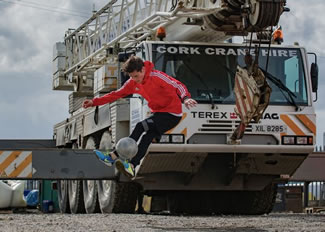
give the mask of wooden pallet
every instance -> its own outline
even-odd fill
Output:
[[[308,207],[304,209],[304,212],[308,214],[315,213],[319,213],[323,211],[325,212],[325,206],[323,207]]]

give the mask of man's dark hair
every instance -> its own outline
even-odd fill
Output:
[[[122,68],[123,72],[130,73],[134,72],[135,71],[140,72],[142,69],[144,65],[144,63],[142,59],[136,56],[132,56],[123,64]]]

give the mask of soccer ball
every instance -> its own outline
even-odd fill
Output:
[[[120,158],[127,160],[129,160],[133,158],[137,153],[138,152],[138,148],[137,144],[135,140],[129,137],[126,137],[119,140],[116,146],[116,150]]]

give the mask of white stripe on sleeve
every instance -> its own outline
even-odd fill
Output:
[[[156,76],[161,79],[165,81],[167,83],[171,85],[179,90],[181,94],[181,98],[184,98],[186,96],[186,92],[182,85],[178,84],[174,81],[170,79],[164,75],[158,72],[151,72],[151,74],[149,75]]]

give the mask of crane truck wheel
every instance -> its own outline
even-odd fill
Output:
[[[104,213],[134,213],[137,200],[138,192],[138,186],[134,183],[129,182],[125,183],[120,183],[114,180],[103,180],[101,181],[97,181],[98,194],[98,198],[101,212]],[[105,131],[102,136],[99,147],[100,151],[101,150],[113,149],[113,144],[111,135],[110,131]]]
[[[102,198],[99,199],[101,211],[103,213],[134,213],[136,205],[138,193],[139,189],[137,184],[132,182],[120,183],[116,181],[110,181],[106,180],[101,182],[102,184],[98,185],[98,189],[101,194]],[[105,193],[105,198],[104,196]]]
[[[84,180],[83,183],[83,194],[85,209],[86,213],[99,213],[100,211],[99,203],[98,199],[97,186],[97,181],[91,180]],[[85,149],[96,149],[96,143],[94,138],[90,136],[91,137],[88,137],[86,144]]]
[[[61,214],[62,213],[70,213],[70,210],[68,196],[68,181],[66,180],[58,180],[58,202]]]
[[[179,214],[198,215],[205,214],[203,215],[218,214],[243,214],[258,215],[270,213],[274,204],[277,191],[277,188],[275,184],[271,183],[262,190],[260,191],[186,191],[172,192],[168,195],[167,202],[167,206],[170,213],[178,215]]]
[[[217,213],[220,213],[217,203],[215,198],[216,196],[214,191],[182,191],[176,192],[168,195],[167,202],[167,206],[170,213],[178,215],[178,214],[197,215],[209,215]]]
[[[83,183],[83,192],[85,209],[86,213],[90,214],[93,213],[99,213],[100,211],[99,203],[98,198],[97,189],[97,182],[92,180],[84,180]]]
[[[112,213],[113,211],[114,206],[113,197],[115,194],[116,184],[115,181],[109,180],[102,180],[97,182],[98,194],[99,203],[100,207],[100,211],[103,213]]]
[[[183,194],[179,193],[175,192],[176,193],[169,193],[167,197],[167,208],[169,212],[173,215],[177,215],[187,213],[186,206],[185,207],[187,201],[189,201],[189,197],[187,194]],[[182,196],[183,195],[183,198]]]
[[[112,193],[113,195],[115,194],[111,192],[115,190],[115,181],[113,184],[113,181],[109,180],[99,180],[101,181],[97,181],[98,197],[100,207],[100,211],[103,213],[112,213],[113,205],[111,201],[112,201]],[[113,143],[111,134],[109,131],[105,131],[102,135],[99,146],[100,151],[101,150],[108,150],[113,148]]]
[[[267,214],[271,212],[274,205],[277,192],[277,185],[272,183],[268,185],[261,191],[259,191],[251,192],[246,202],[250,202],[250,204],[245,207],[248,212],[246,213],[254,215]]]
[[[68,190],[69,202],[71,213],[75,214],[80,213],[85,213],[84,203],[83,198],[83,194],[82,181],[76,180],[69,180],[68,183]]]
[[[240,214],[257,215],[266,214],[270,213],[272,209],[274,204],[277,191],[277,186],[274,184],[268,184],[263,190],[259,191],[229,191],[219,192],[215,194],[215,199],[220,199],[216,203],[216,210],[218,209],[217,213],[230,214]]]
[[[82,181],[76,180],[69,180],[68,183],[68,196],[70,209],[71,213],[75,214],[80,213],[85,213],[85,211],[83,197]],[[73,149],[77,149],[78,148],[76,143],[75,142],[72,146]]]

